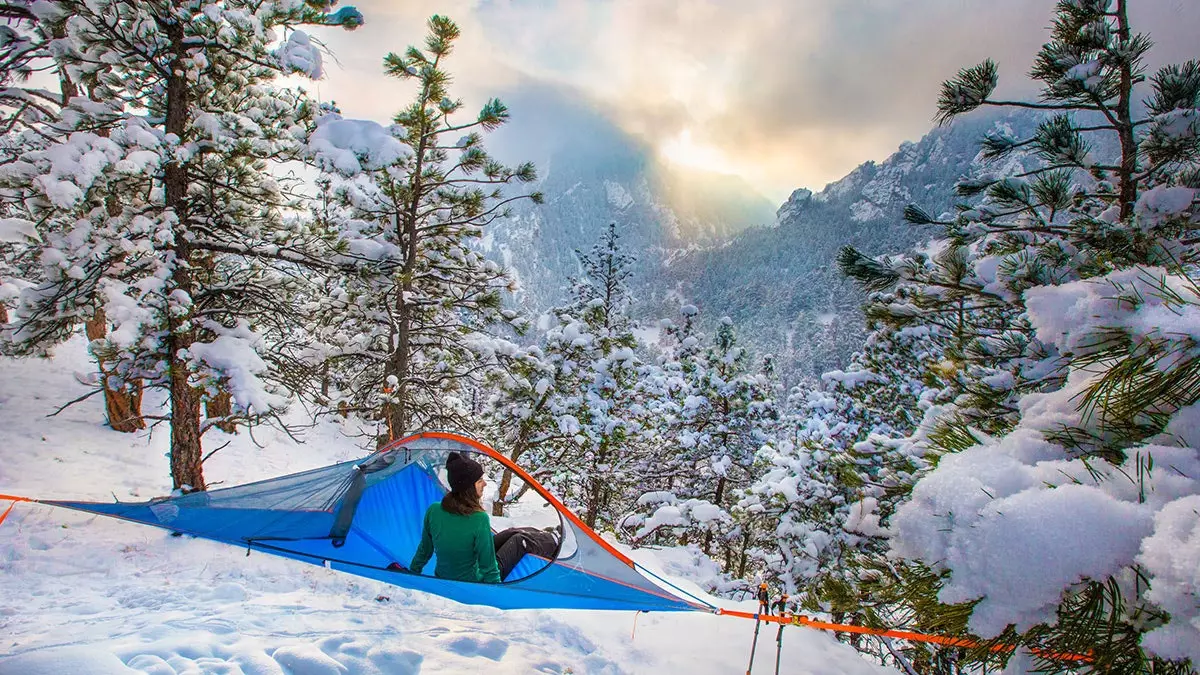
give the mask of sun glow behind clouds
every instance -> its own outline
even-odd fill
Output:
[[[695,141],[690,130],[685,129],[674,137],[661,144],[658,148],[660,155],[670,163],[692,168],[721,173],[737,173],[730,159],[718,148]]]
[[[1022,97],[1037,95],[1023,74],[1047,35],[1045,24],[1053,9],[1047,0],[969,0],[905,3],[872,0],[371,0],[356,0],[368,22],[352,34],[332,28],[317,31],[339,57],[326,62],[331,73],[318,90],[353,116],[385,121],[406,104],[412,91],[379,71],[382,54],[423,40],[425,18],[443,12],[458,20],[464,31],[450,66],[457,86],[452,90],[472,108],[525,82],[549,83],[577,91],[583,106],[593,104],[625,131],[649,142],[660,160],[681,168],[737,174],[780,203],[798,186],[817,190],[867,160],[887,158],[903,140],[916,140],[929,130],[941,82],[962,67],[992,58],[1000,62],[1005,96]],[[1193,58],[1200,3],[1195,0],[1149,0],[1131,4],[1138,27],[1154,36],[1153,65]],[[540,138],[543,130],[534,124],[521,133]],[[524,124],[520,115],[514,115],[513,128]]]

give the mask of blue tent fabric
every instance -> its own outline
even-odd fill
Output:
[[[488,605],[504,609],[537,608],[612,609],[650,611],[683,611],[707,608],[681,598],[644,577],[625,560],[619,559],[574,517],[563,521],[564,545],[555,561],[526,555],[502,584],[460,582],[386,569],[394,562],[407,567],[418,545],[425,510],[446,492],[439,471],[448,452],[478,452],[471,446],[445,433],[438,437],[412,436],[364,459],[241,486],[140,503],[100,503],[69,501],[42,502],[132,521],[302,561],[471,604]],[[437,562],[433,561],[425,569],[430,575]]]

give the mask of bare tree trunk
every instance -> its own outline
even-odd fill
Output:
[[[385,377],[394,377],[397,381],[395,388],[388,387],[386,391],[394,398],[383,406],[382,415],[386,425],[389,440],[403,437],[408,428],[407,393],[409,369],[411,360],[409,352],[411,348],[409,330],[411,319],[409,306],[402,300],[398,312],[399,335],[396,349],[388,363]]]
[[[167,339],[171,417],[171,470],[174,488],[189,491],[205,490],[206,484],[203,476],[200,422],[201,415],[200,394],[190,383],[190,367],[181,354],[195,342],[195,328],[191,325],[192,313],[189,309],[182,317],[175,312],[167,312],[169,333]],[[190,265],[194,253],[186,238],[188,169],[177,160],[167,164],[164,169],[165,206],[176,215],[172,246],[175,259],[169,284],[171,291],[185,293],[190,297],[195,290]],[[187,57],[183,26],[175,21],[166,27],[174,55],[166,85],[167,97],[165,132],[185,139],[189,101],[189,94],[185,68],[182,63]]]
[[[170,361],[171,443],[171,470],[174,487],[188,492],[202,490],[207,487],[203,476],[200,425],[200,397],[198,391],[189,385],[188,379],[190,374],[186,362],[173,356]],[[187,348],[191,343],[186,334],[181,336],[173,336],[167,340],[175,351]]]
[[[229,419],[220,419],[230,417],[232,413],[232,398],[230,393],[223,391],[214,398],[208,400],[205,405],[205,410],[206,418],[210,420],[222,420],[215,423],[216,427],[227,433],[233,434],[237,433],[237,424],[233,421]]]
[[[584,522],[589,528],[594,529],[599,515],[600,503],[600,494],[602,487],[602,479],[593,471],[591,476],[588,479],[588,486]]]
[[[119,432],[131,433],[145,428],[146,424],[141,414],[141,405],[142,389],[141,382],[137,380],[127,383],[128,389],[113,389],[109,384],[109,377],[113,374],[107,366],[106,361],[101,355],[95,354],[104,395],[107,419],[110,427]],[[104,310],[98,309],[91,320],[85,322],[85,333],[90,341],[102,339],[107,335],[107,322]]]
[[[3,303],[4,302],[0,302],[0,324],[7,324],[9,321],[9,317],[7,309]]]
[[[1121,160],[1119,176],[1120,217],[1125,219],[1131,216],[1137,197],[1137,183],[1135,178],[1138,168],[1138,153],[1132,118],[1131,102],[1133,83],[1133,72],[1131,63],[1124,62],[1120,70],[1119,100],[1116,111],[1118,132],[1121,148]],[[1131,34],[1127,12],[1127,0],[1117,0],[1118,38],[1122,47],[1128,46],[1131,39]]]
[[[608,457],[607,441],[602,441],[598,450],[588,479],[589,483],[585,522],[589,528],[594,528],[605,505],[607,495],[605,477],[600,475],[594,466],[606,464]]]

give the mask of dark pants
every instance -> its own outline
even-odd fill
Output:
[[[500,576],[503,581],[525,554],[530,553],[552,560],[556,555],[559,544],[558,538],[553,533],[527,527],[505,529],[494,536],[497,561],[500,569]]]

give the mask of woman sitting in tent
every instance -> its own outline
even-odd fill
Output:
[[[447,458],[446,467],[450,490],[439,503],[432,504],[425,513],[420,543],[411,563],[411,571],[419,574],[435,552],[438,558],[434,576],[449,580],[500,583],[527,552],[551,558],[555,555],[558,543],[556,537],[550,533],[527,528],[512,528],[492,536],[489,519],[480,502],[486,485],[483,467],[476,461],[453,451]]]

